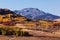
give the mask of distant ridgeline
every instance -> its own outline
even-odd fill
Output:
[[[10,11],[12,10],[6,9],[0,9],[0,15],[12,14],[14,14],[14,12]]]

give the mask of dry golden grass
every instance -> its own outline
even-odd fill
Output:
[[[54,37],[42,37],[44,36],[38,37],[31,37],[33,36],[29,37],[26,37],[22,36],[24,37],[20,36],[19,37],[11,36],[1,36],[0,34],[0,40],[60,40],[60,38]]]

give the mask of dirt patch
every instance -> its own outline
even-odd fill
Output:
[[[60,40],[60,38],[56,37],[42,37],[44,36],[38,37],[31,36],[29,37],[21,36],[17,37],[13,36],[4,36],[0,35],[0,40]]]

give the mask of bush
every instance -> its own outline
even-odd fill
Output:
[[[0,34],[3,35],[10,35],[21,36],[29,36],[28,32],[24,32],[21,28],[9,26],[4,26],[6,27],[0,27]]]

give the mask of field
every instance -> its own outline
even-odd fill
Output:
[[[43,37],[45,36],[38,37],[29,36],[31,37],[20,36],[18,37],[12,36],[1,36],[0,34],[0,40],[60,40],[60,38],[58,37]]]
[[[22,29],[22,31],[27,32],[28,32],[28,35],[30,36],[22,36],[10,35],[0,35],[0,40],[60,40],[60,31],[58,30],[54,32],[47,32],[35,29],[34,27],[30,28],[31,27],[26,27],[20,24],[21,25],[16,25],[12,28],[15,28],[15,26],[19,28],[23,28]],[[22,27],[22,26],[23,26],[24,27]],[[6,28],[6,27],[5,26],[5,28]],[[8,26],[8,28],[9,28],[9,27]],[[7,30],[8,30],[8,29],[7,28]],[[16,30],[15,29],[15,31],[16,31]]]
[[[24,31],[30,32],[28,33],[32,35],[30,36],[17,36],[17,37],[14,35],[0,35],[0,40],[60,40],[60,34],[57,34],[46,32],[41,31],[31,30],[24,29]]]

